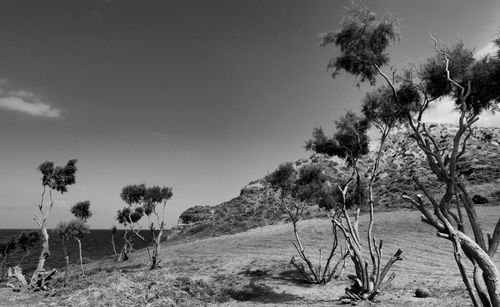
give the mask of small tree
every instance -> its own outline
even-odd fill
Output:
[[[334,213],[332,217],[333,227],[341,230],[347,242],[349,254],[354,265],[356,274],[348,276],[353,282],[350,288],[346,288],[346,295],[353,300],[367,299],[371,300],[391,282],[395,275],[393,274],[385,280],[387,274],[394,263],[402,259],[400,248],[383,268],[381,262],[382,239],[377,243],[372,233],[374,222],[373,183],[378,174],[380,161],[384,143],[391,129],[397,121],[397,117],[389,116],[392,112],[378,93],[366,96],[363,109],[366,117],[361,117],[352,112],[348,112],[336,122],[337,126],[337,131],[332,138],[327,138],[322,130],[319,134],[317,128],[313,133],[313,139],[306,142],[306,149],[333,156],[337,156],[345,159],[347,164],[353,170],[346,184],[338,187],[340,193],[334,193]],[[359,159],[368,153],[368,142],[367,131],[370,121],[374,123],[381,133],[379,148],[375,160],[369,172],[369,180],[367,186],[368,194],[365,190],[365,184],[361,181],[360,170],[358,164]],[[360,209],[368,204],[370,215],[367,238],[368,248],[372,266],[370,272],[368,263],[363,256],[361,239],[359,233],[359,215]],[[356,210],[354,221],[351,220],[348,209],[354,206]],[[350,183],[355,182],[356,187],[350,190]]]
[[[23,260],[30,254],[30,248],[31,248],[40,241],[41,237],[40,238],[40,233],[38,230],[34,230],[27,233],[23,231],[24,232],[21,232],[17,239],[18,250],[19,249],[24,252],[24,254],[18,262],[17,265],[20,265]]]
[[[88,227],[83,221],[78,219],[75,219],[68,222],[60,222],[57,226],[55,230],[61,240],[63,250],[63,254],[65,259],[65,266],[64,285],[66,285],[69,271],[69,257],[71,250],[70,241],[73,240],[77,241],[79,243],[80,259],[80,263],[83,276],[84,274],[82,260],[81,249],[81,245],[80,241],[85,235],[89,233]]]
[[[157,186],[147,187],[143,184],[138,185],[128,185],[123,188],[121,194],[122,199],[128,206],[118,212],[118,219],[121,223],[129,225],[132,231],[139,239],[145,243],[150,262],[150,269],[157,268],[161,260],[158,259],[161,245],[161,241],[165,226],[165,210],[167,202],[173,195],[171,187],[161,187]],[[145,215],[148,217],[148,225],[152,239],[153,249],[152,254],[149,248],[150,243],[140,233],[142,229],[138,221]],[[160,213],[157,207],[160,205],[163,207]]]
[[[77,159],[69,160],[65,166],[54,166],[53,162],[47,161],[43,162],[38,168],[38,169],[42,175],[42,192],[40,204],[37,206],[39,212],[35,214],[34,219],[39,227],[41,235],[42,248],[37,267],[33,274],[29,285],[34,289],[46,289],[47,283],[48,281],[56,271],[55,269],[46,273],[44,268],[46,259],[50,256],[49,243],[49,237],[47,229],[47,220],[54,203],[52,194],[54,191],[62,194],[68,191],[68,186],[75,183],[75,174],[77,170],[76,165]],[[46,194],[48,190],[48,200]]]
[[[88,226],[86,223],[88,219],[92,216],[92,212],[90,210],[90,201],[85,201],[79,202],[72,206],[71,212],[76,218],[78,222],[73,222],[72,224],[73,238],[77,241],[79,249],[80,262],[82,273],[84,275],[83,263],[82,250],[81,240],[87,232],[89,234]]]
[[[8,256],[16,251],[16,241],[17,241],[15,236],[11,236],[7,241],[1,242],[0,243],[0,254],[3,258],[1,263],[0,264],[0,277],[3,279],[4,274],[2,273],[8,258]]]
[[[307,282],[319,284],[326,284],[333,278],[337,278],[342,272],[345,266],[345,259],[349,253],[343,253],[342,248],[340,252],[341,256],[333,268],[330,265],[338,246],[337,236],[335,226],[333,229],[333,240],[329,255],[323,268],[323,265],[321,248],[319,251],[319,260],[316,267],[307,255],[299,234],[298,227],[298,223],[302,218],[305,207],[309,204],[320,201],[324,201],[330,195],[329,178],[325,175],[320,167],[310,166],[303,167],[300,171],[296,170],[292,163],[283,163],[274,172],[266,176],[266,180],[274,190],[278,191],[282,208],[287,212],[292,223],[295,238],[292,242],[300,257],[306,263],[307,268],[293,257],[290,262]]]

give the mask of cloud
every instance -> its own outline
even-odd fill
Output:
[[[0,97],[0,107],[7,110],[16,111],[28,114],[34,116],[52,118],[59,118],[63,112],[59,109],[55,108],[44,102],[42,102],[36,94],[28,91],[20,90],[4,92],[5,91],[0,90],[0,94],[5,97]]]
[[[474,55],[476,58],[480,58],[487,55],[493,55],[497,52],[498,48],[493,42],[491,42],[487,44],[487,45],[480,49],[476,51]]]
[[[455,110],[455,104],[453,100],[449,98],[444,98],[429,105],[429,109],[425,112],[421,121],[428,122],[443,123],[447,123],[458,124],[459,112]],[[475,126],[484,127],[500,127],[500,113],[484,112],[480,114],[479,119],[475,124]]]

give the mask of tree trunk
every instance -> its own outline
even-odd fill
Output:
[[[83,265],[82,253],[81,240],[78,238],[74,238],[77,240],[79,248],[80,265],[81,267],[82,275],[85,275]]]
[[[64,286],[68,285],[67,284],[67,280],[69,267],[69,256],[66,252],[64,259],[65,257],[65,265],[64,282]]]
[[[114,239],[114,235],[112,235],[112,239],[111,241],[113,249],[115,256],[119,254],[117,253]]]
[[[35,285],[36,283],[39,278],[40,273],[44,272],[44,267],[46,260],[50,255],[49,244],[49,237],[47,229],[44,225],[43,227],[42,225],[41,230],[42,249],[36,269],[32,276],[30,284]]]

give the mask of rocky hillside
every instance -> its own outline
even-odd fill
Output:
[[[170,232],[170,238],[199,238],[234,233],[265,225],[279,223],[287,220],[287,216],[280,207],[264,179],[264,178],[251,182],[241,189],[240,195],[224,203],[214,206],[197,206],[189,208],[180,215],[178,227],[174,227]],[[417,189],[411,179],[412,174],[418,174],[422,182],[435,193],[439,193],[440,186],[436,182],[433,175],[427,170],[426,163],[423,154],[411,137],[410,132],[403,127],[394,131],[388,139],[384,148],[384,155],[381,161],[381,170],[374,186],[375,190],[375,201],[377,210],[387,210],[408,206],[401,198],[402,193],[411,193]],[[481,196],[483,201],[500,200],[500,128],[475,128],[473,136],[469,139],[467,153],[460,166],[460,170],[469,183],[473,195]],[[342,160],[318,154],[314,154],[308,158],[301,159],[295,162],[295,166],[299,168],[311,164],[321,165],[326,171],[338,177],[339,181],[346,178],[351,173]],[[449,143],[457,127],[445,124],[433,124],[428,127],[441,143]],[[374,161],[374,151],[359,162],[362,172],[367,178],[370,164]],[[320,211],[316,206],[310,206],[305,213],[305,217],[326,216],[325,212]],[[375,143],[371,148],[376,149]]]

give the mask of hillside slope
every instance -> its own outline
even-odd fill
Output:
[[[182,226],[173,228],[170,232],[170,237],[175,239],[190,238],[200,238],[235,233],[260,226],[278,223],[286,221],[287,217],[274,198],[268,196],[273,194],[263,178],[250,183],[241,189],[240,195],[228,201],[216,206],[196,206],[188,209],[182,213],[179,220]],[[411,133],[405,128],[395,129],[387,140],[381,162],[380,173],[374,186],[376,210],[389,210],[408,206],[401,198],[402,192],[409,193],[418,189],[411,180],[411,174],[418,174],[422,182],[434,193],[440,193],[440,185],[436,183],[434,176],[428,170],[423,154],[411,137]],[[500,128],[475,128],[474,134],[468,141],[468,151],[461,164],[461,171],[468,182],[473,195],[478,194],[492,201],[500,199]],[[347,177],[350,172],[342,160],[318,154],[314,154],[307,158],[301,159],[295,162],[295,166],[299,168],[311,164],[319,165],[340,180]],[[440,142],[449,143],[457,127],[447,124],[431,124],[430,129]],[[372,152],[360,161],[361,172],[368,176],[369,163],[373,162],[376,145],[372,144]],[[308,207],[305,213],[306,218],[325,216],[325,212],[320,212],[316,206]]]

